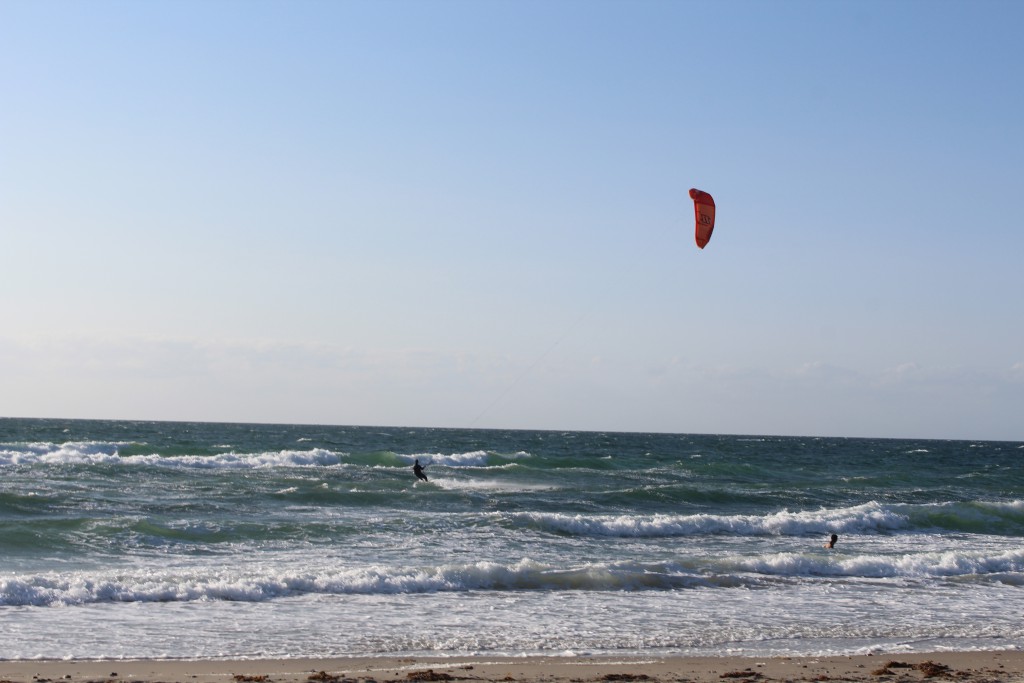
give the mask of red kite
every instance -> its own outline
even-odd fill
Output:
[[[689,195],[694,200],[695,218],[695,240],[698,247],[702,249],[706,246],[710,239],[714,228],[715,218],[715,204],[711,195],[700,190],[690,188]]]

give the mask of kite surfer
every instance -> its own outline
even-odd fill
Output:
[[[418,459],[416,459],[413,467],[414,473],[417,478],[422,480],[426,482],[428,479],[423,470],[423,466],[420,465]]]

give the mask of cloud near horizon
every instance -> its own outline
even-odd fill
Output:
[[[773,371],[734,365],[711,367],[670,358],[659,364],[594,362],[591,356],[547,358],[530,365],[504,355],[489,356],[469,351],[447,352],[417,347],[365,349],[321,343],[274,340],[204,340],[177,338],[104,338],[66,336],[58,339],[0,338],[0,369],[10,388],[0,400],[0,416],[192,420],[211,415],[225,421],[375,424],[374,415],[393,415],[386,424],[429,426],[494,426],[549,429],[620,429],[615,419],[639,417],[626,414],[640,397],[657,399],[658,408],[638,418],[651,431],[726,432],[724,415],[745,414],[752,433],[791,434],[808,415],[815,417],[816,434],[839,436],[917,436],[934,413],[923,411],[915,397],[925,392],[948,394],[946,413],[951,425],[984,422],[1006,405],[1021,404],[1022,363],[998,372],[920,366],[912,362],[888,368],[854,369],[818,361]],[[599,399],[585,416],[572,411],[582,394]],[[858,434],[836,433],[852,417],[865,428]],[[321,408],[312,415],[295,407],[312,400]],[[952,433],[936,438],[983,438],[986,434]]]

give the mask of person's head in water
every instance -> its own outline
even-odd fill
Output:
[[[838,535],[833,532],[830,537],[829,541],[824,547],[829,549],[833,548],[838,540]]]

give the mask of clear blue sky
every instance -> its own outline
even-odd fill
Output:
[[[989,2],[306,1],[0,2],[0,416],[20,416],[1023,440],[1024,424],[1024,2]],[[691,186],[713,193],[719,209],[715,235],[705,251],[694,247]]]

